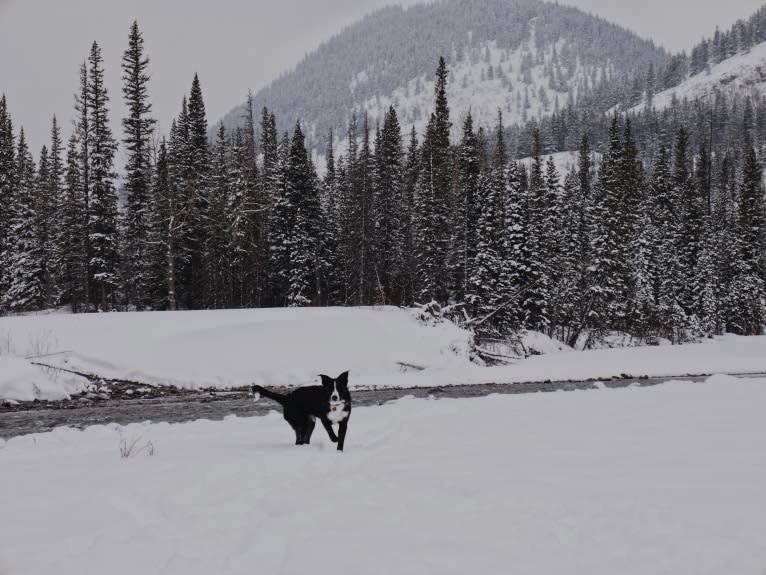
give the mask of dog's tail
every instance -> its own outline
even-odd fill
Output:
[[[273,392],[269,390],[258,385],[253,385],[251,388],[254,394],[259,394],[265,397],[273,400],[284,406],[287,400],[287,396]]]

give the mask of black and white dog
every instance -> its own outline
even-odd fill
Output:
[[[294,430],[296,435],[296,445],[309,444],[317,417],[321,421],[332,441],[337,443],[337,451],[343,450],[351,409],[351,398],[348,386],[348,372],[344,372],[335,379],[321,374],[322,385],[303,387],[284,395],[275,393],[257,385],[251,387],[255,395],[260,394],[282,405],[284,418]],[[335,422],[339,427],[337,436],[333,428]]]

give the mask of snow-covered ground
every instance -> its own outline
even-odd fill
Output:
[[[469,334],[448,322],[427,326],[419,322],[411,311],[389,308],[321,308],[94,314],[53,314],[0,318],[0,344],[6,355],[0,354],[0,366],[5,366],[14,356],[99,376],[152,384],[173,384],[184,387],[218,387],[246,385],[253,382],[265,385],[303,385],[312,383],[320,373],[336,375],[346,370],[352,370],[354,386],[399,385],[418,379],[424,385],[432,369],[471,368],[468,356]],[[3,384],[0,378],[0,399],[26,399],[31,384],[20,394],[18,385]],[[401,363],[426,368],[421,374],[408,372]],[[49,397],[47,386],[38,397]]]
[[[25,400],[37,398],[58,399],[86,388],[86,379],[29,365],[33,361],[103,377],[153,384],[172,384],[190,388],[240,386],[254,382],[270,386],[312,384],[320,372],[334,375],[350,369],[352,387],[406,387],[480,383],[500,383],[618,377],[622,374],[660,376],[719,373],[766,373],[766,337],[725,336],[693,345],[606,349],[584,352],[574,351],[539,334],[531,334],[526,342],[545,354],[500,367],[481,367],[469,360],[470,335],[447,321],[425,326],[408,310],[389,308],[329,308],[97,314],[85,315],[57,314],[0,318],[0,399]]]
[[[67,429],[0,442],[0,572],[4,575],[49,575],[53,573],[91,575],[201,575],[334,573],[338,575],[397,574],[656,575],[763,575],[766,566],[766,380],[735,380],[718,375],[703,383],[674,382],[655,387],[451,400],[402,400],[386,406],[354,409],[345,452],[339,455],[319,428],[312,446],[294,447],[289,428],[276,412],[266,417],[209,422],[93,427],[81,432]],[[131,458],[120,458],[119,447],[123,439],[145,449]]]

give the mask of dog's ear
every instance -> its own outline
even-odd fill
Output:
[[[349,371],[346,371],[339,375],[335,380],[339,386],[343,387],[347,387],[348,383],[348,379]]]
[[[323,386],[331,389],[333,386],[333,382],[334,380],[330,377],[326,375],[320,374],[321,381]]]

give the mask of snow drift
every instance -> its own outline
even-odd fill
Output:
[[[311,384],[321,372],[334,375],[350,369],[352,386],[381,386],[416,385],[435,369],[471,368],[469,355],[470,334],[447,321],[425,326],[406,310],[387,308],[341,308],[277,309],[93,314],[76,315],[60,314],[3,318],[0,322],[0,335],[12,353],[65,369],[115,379],[193,388],[239,386],[255,383],[273,386],[290,386]],[[21,392],[16,378],[15,384],[0,384],[0,398],[28,399],[31,383]]]

